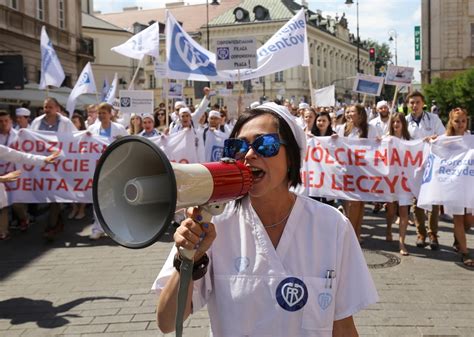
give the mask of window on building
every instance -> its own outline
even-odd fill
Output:
[[[66,21],[65,10],[65,0],[58,0],[58,14],[59,24],[59,28],[64,29],[66,28],[65,19]]]
[[[149,77],[149,88],[152,89],[156,88],[156,79],[154,75],[152,74],[150,74]]]
[[[284,78],[283,71],[279,71],[281,72],[276,72],[275,75],[275,82],[283,82],[284,80]]]
[[[186,80],[185,82],[185,86],[188,87],[193,87],[193,81],[190,80]]]
[[[37,0],[37,7],[36,16],[38,20],[43,21],[45,20],[45,15],[44,9],[45,7],[44,0]]]
[[[9,0],[9,6],[10,8],[18,10],[18,0]]]
[[[319,67],[321,64],[319,55],[318,54],[317,61],[317,66]]]
[[[185,98],[185,102],[187,106],[193,106],[193,98]]]

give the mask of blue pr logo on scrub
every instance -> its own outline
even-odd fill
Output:
[[[211,61],[207,55],[201,52],[193,46],[193,42],[188,40],[178,25],[174,25],[172,32],[171,43],[170,57],[168,61],[169,68],[175,71],[213,76],[217,76],[217,71],[214,64]]]
[[[430,182],[432,178],[433,167],[434,163],[434,155],[432,154],[430,154],[427,159],[426,166],[424,171],[422,180],[422,184]]]
[[[280,282],[276,290],[276,299],[279,305],[285,310],[293,312],[299,310],[304,307],[308,299],[308,293],[307,288],[303,281],[295,277],[288,277]]]
[[[330,293],[324,292],[326,293],[320,293],[318,296],[318,303],[320,307],[322,310],[326,310],[330,305],[332,302],[332,296]]]
[[[242,272],[247,269],[250,264],[250,259],[247,257],[236,257],[234,261],[234,266],[237,272]]]

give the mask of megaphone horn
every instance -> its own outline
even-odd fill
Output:
[[[198,164],[185,164],[171,163],[164,152],[148,139],[135,136],[126,136],[112,143],[102,155],[96,167],[93,183],[93,204],[99,222],[106,233],[116,242],[128,248],[144,248],[159,240],[173,219],[176,209],[193,206],[199,206],[225,202],[237,199],[248,192],[252,184],[252,172],[240,162],[232,160]]]

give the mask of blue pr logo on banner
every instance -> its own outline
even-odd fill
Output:
[[[422,180],[422,184],[430,182],[432,178],[432,175],[434,163],[434,155],[432,154],[430,154],[427,159],[426,166],[424,171]]]
[[[168,64],[170,69],[179,72],[199,74],[210,76],[217,76],[217,71],[215,65],[212,63],[207,55],[201,52],[193,46],[193,41],[189,41],[183,33],[177,23],[173,28],[171,41],[170,59],[169,57]]]
[[[218,161],[222,158],[223,154],[223,148],[222,146],[218,146],[214,145],[212,148],[211,152],[211,156],[210,160],[211,162]]]

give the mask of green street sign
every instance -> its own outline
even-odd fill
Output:
[[[420,60],[421,58],[421,37],[420,26],[415,26],[414,29],[414,40],[415,56],[415,60]]]

